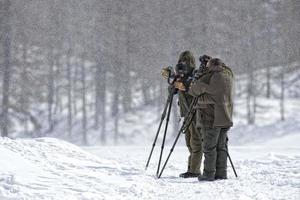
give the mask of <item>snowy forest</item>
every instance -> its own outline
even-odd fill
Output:
[[[0,7],[0,114],[1,135],[13,138],[28,137],[55,137],[79,144],[119,144],[122,140],[131,143],[140,140],[152,141],[167,95],[167,81],[160,76],[160,70],[164,67],[176,64],[180,53],[185,50],[192,50],[199,66],[198,56],[205,54],[220,58],[234,70],[236,80],[235,91],[236,108],[234,112],[236,125],[241,128],[258,125],[262,122],[268,124],[289,119],[300,111],[300,11],[300,0],[294,0],[157,0],[153,1],[139,0],[49,0],[45,1],[35,0],[0,0]],[[175,131],[179,126],[178,106],[175,101],[173,108],[172,126]]]

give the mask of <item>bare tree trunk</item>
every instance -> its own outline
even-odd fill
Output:
[[[76,96],[78,88],[77,87],[77,79],[79,75],[78,76],[79,72],[79,69],[78,62],[76,62],[74,76],[72,86],[73,84],[73,96],[72,103],[74,112],[74,116],[77,116],[78,111],[77,104],[77,94]]]
[[[100,96],[101,90],[101,81],[104,81],[102,80],[101,79],[102,67],[100,63],[98,62],[96,67],[95,84],[95,108],[94,121],[95,119],[94,126],[94,127],[97,131],[99,127],[99,118],[101,106]]]
[[[100,112],[101,112],[101,140],[104,145],[106,142],[106,72],[104,69],[103,73],[102,82],[102,88],[101,93],[100,95],[102,104]]]
[[[96,75],[95,80],[96,84],[95,91],[96,89],[95,102],[95,122],[94,126],[98,131],[99,125],[99,116],[101,116],[101,135],[100,139],[103,144],[106,143],[106,137],[105,133],[106,129],[106,109],[105,111],[106,105],[106,72],[103,65],[100,63],[98,63],[96,71]]]
[[[131,110],[132,96],[132,90],[130,73],[132,64],[131,55],[131,34],[130,34],[133,29],[132,25],[132,13],[130,5],[133,2],[129,0],[127,5],[125,6],[124,13],[125,14],[127,18],[124,23],[126,28],[124,32],[124,36],[126,41],[125,44],[125,53],[124,51],[125,57],[121,60],[124,60],[124,67],[121,68],[123,77],[121,77],[124,82],[123,89],[122,88],[123,93],[122,96],[123,108],[125,113],[130,111]]]
[[[248,64],[248,75],[247,92],[247,118],[248,124],[253,124],[254,122],[254,116],[253,118],[254,110],[253,112],[254,105],[253,98],[254,94],[253,90],[254,90],[253,84],[254,86],[254,77],[253,70],[251,66],[251,64]]]
[[[48,105],[48,116],[49,132],[52,132],[54,127],[53,118],[53,112],[54,94],[54,62],[53,49],[52,47],[49,51],[48,58],[49,65],[48,72],[48,95],[47,99]]]
[[[104,96],[103,101],[104,99],[103,105],[101,110],[102,116],[101,121],[102,119],[101,124],[101,140],[104,145],[106,142],[106,96]],[[105,90],[104,94],[106,92]]]
[[[70,61],[71,57],[71,49],[69,49],[67,53],[67,77],[68,85],[67,89],[68,99],[68,135],[70,140],[72,137],[72,122],[73,118],[72,113],[72,80],[71,73],[72,73],[71,69],[71,65]]]
[[[266,21],[265,25],[267,29],[267,34],[268,36],[266,42],[268,48],[266,54],[266,59],[267,63],[266,70],[266,98],[268,98],[269,99],[271,95],[271,82],[270,84],[271,78],[271,65],[270,67],[271,61],[270,63],[272,56],[272,47],[273,49],[272,40],[273,34],[271,30],[272,26],[270,22],[271,22],[272,16],[269,10],[267,9],[266,8],[265,18],[266,16]]]
[[[284,66],[282,66],[281,74],[280,78],[281,76],[281,86],[280,101],[280,112],[281,120],[284,121],[285,119],[285,81],[284,70]]]
[[[117,144],[118,144],[119,134],[119,117],[117,114],[114,119],[114,126],[115,128],[114,133],[115,131],[114,138],[114,143]],[[116,99],[118,96],[120,95],[116,95]]]
[[[252,124],[255,124],[256,117],[257,105],[256,98],[257,100],[257,92],[255,86],[252,87],[254,87],[253,90],[253,106],[252,104],[253,108],[252,119]]]
[[[132,88],[130,84],[131,84],[130,77],[130,70],[128,66],[127,66],[123,69],[120,70],[122,70],[122,74],[121,78],[123,83],[122,86],[122,101],[123,109],[125,113],[131,110],[131,100],[132,102],[131,94],[131,90]],[[125,64],[128,65],[130,64],[128,63]],[[129,60],[128,58],[127,60]]]
[[[10,2],[11,1],[7,0],[3,3],[3,8],[5,13],[4,16],[4,23],[5,21],[4,30],[4,34],[3,39],[4,43],[3,48],[4,55],[3,70],[3,85],[2,92],[3,96],[2,103],[2,115],[0,119],[1,121],[0,126],[1,124],[1,133],[2,137],[7,137],[8,135],[9,111],[9,104],[10,88],[11,68],[11,62],[10,64],[11,58],[11,37],[10,16]]]
[[[81,71],[81,75],[82,91],[81,90],[82,96],[82,122],[83,140],[83,144],[86,145],[88,144],[87,137],[87,124],[86,107],[86,73],[84,63],[82,63],[84,62],[80,63]]]
[[[116,144],[118,143],[119,135],[119,127],[118,129],[119,123],[119,97],[120,89],[118,84],[117,86],[116,84],[114,93],[113,97],[112,110],[112,115],[114,118],[114,143]],[[115,83],[117,83],[116,80]]]
[[[100,99],[102,103],[102,106],[100,111],[102,115],[101,120],[102,120],[101,125],[101,139],[102,143],[106,143],[106,111],[106,72],[104,68],[103,67],[102,78],[102,87],[100,95]]]
[[[25,110],[25,108],[28,108],[29,104],[27,89],[27,87],[29,87],[28,83],[27,60],[27,45],[25,39],[23,39],[23,44],[22,48],[23,52],[22,53],[23,65],[21,75],[21,90],[20,101],[20,105],[22,110]],[[23,118],[22,123],[23,125],[25,130],[25,134],[28,135],[28,116],[24,116],[24,120]]]
[[[267,66],[266,73],[266,98],[268,98],[269,100],[271,93],[271,85],[270,81],[271,77],[270,66]]]
[[[55,55],[55,67],[56,65],[55,72],[55,78],[54,82],[55,86],[55,104],[54,113],[57,113],[59,111],[61,113],[63,109],[62,102],[60,96],[60,91],[61,87],[60,82],[61,72],[61,68],[59,60],[60,59],[58,55]]]
[[[245,47],[245,59],[247,71],[248,80],[247,87],[247,118],[248,124],[254,124],[255,120],[256,101],[255,92],[255,79],[254,81],[255,75],[255,68],[253,64],[252,58],[256,57],[255,56],[256,45],[255,42],[255,34],[251,32],[250,32],[246,35],[245,42],[246,40]],[[245,12],[246,13],[245,18],[246,21],[244,22],[253,27],[255,21],[255,17],[251,14],[255,11],[255,9],[254,5],[250,4],[248,5]]]
[[[146,105],[150,104],[151,100],[150,99],[149,88],[149,84],[148,84],[146,79],[144,77],[142,80],[142,92],[144,100],[144,105]]]

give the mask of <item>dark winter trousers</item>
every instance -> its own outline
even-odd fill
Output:
[[[194,121],[193,121],[190,126],[188,131],[185,132],[185,137],[186,145],[188,148],[190,155],[189,153],[188,162],[188,172],[195,173],[200,173],[200,167],[202,159],[202,143],[201,141],[202,139],[200,130],[196,128],[195,123]]]
[[[213,127],[215,128],[201,128],[202,133],[203,137],[203,142],[204,164],[204,168],[203,175],[209,177],[226,177],[227,175],[227,133],[229,129],[227,128],[219,128]]]

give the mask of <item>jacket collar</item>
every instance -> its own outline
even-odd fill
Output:
[[[209,67],[208,70],[210,72],[218,72],[223,70],[222,66],[212,66],[214,67]]]

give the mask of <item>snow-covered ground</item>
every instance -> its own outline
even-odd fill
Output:
[[[231,146],[230,152],[239,176],[236,180],[230,166],[228,170],[230,179],[211,182],[198,183],[197,179],[184,179],[178,178],[178,174],[185,171],[186,165],[187,149],[182,146],[176,147],[161,179],[157,179],[155,175],[160,144],[157,144],[148,171],[144,170],[151,145],[147,146],[79,147],[60,140],[48,138],[32,139],[21,139],[13,140],[5,138],[0,138],[0,199],[106,199],[217,199],[259,199],[289,199],[300,200],[300,149],[299,144],[300,134],[288,135],[281,139],[276,139],[259,146]],[[169,147],[165,147],[165,155],[169,152]]]

